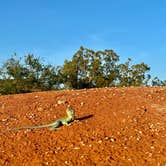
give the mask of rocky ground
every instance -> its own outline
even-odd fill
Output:
[[[65,115],[65,111],[68,103],[72,106],[76,113],[77,122],[72,122],[70,126],[61,126],[60,130],[52,131],[46,128],[42,129],[25,129],[16,131],[12,131],[4,133],[0,133],[0,165],[7,166],[7,165],[16,166],[43,166],[47,165],[52,166],[75,166],[79,165],[92,166],[153,166],[166,166],[166,88],[154,87],[142,87],[134,88],[108,88],[83,90],[59,91],[43,92],[24,94],[0,96],[0,130],[10,129],[15,127],[24,126],[38,125],[50,123],[56,119]]]

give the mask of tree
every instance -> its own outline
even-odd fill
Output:
[[[132,86],[142,86],[140,85],[146,86],[148,85],[148,81],[149,81],[151,77],[150,74],[146,74],[149,70],[150,72],[150,68],[147,64],[143,63],[138,64],[132,65],[131,70],[132,68]]]
[[[118,79],[118,85],[121,86],[138,86],[147,85],[150,78],[150,75],[149,74],[145,75],[147,74],[144,74],[150,70],[150,67],[144,63],[137,64],[131,65],[130,66],[131,59],[129,58],[124,64],[120,64],[118,67],[119,72]]]
[[[166,80],[161,80],[157,77],[155,77],[152,81],[152,86],[166,86]]]
[[[16,54],[13,55],[15,56],[13,56],[9,59],[4,64],[1,69],[1,76],[3,80],[3,85],[1,85],[1,89],[3,89],[4,93],[11,91],[11,93],[19,93],[24,92],[24,83],[25,85],[24,79],[27,75],[27,71],[25,67],[21,64],[21,58],[17,59]]]
[[[76,63],[74,60],[72,61],[65,60],[64,64],[62,68],[63,81],[64,87],[68,89],[69,88],[77,88],[77,83],[78,85],[77,80],[77,72],[78,74]]]
[[[66,60],[63,67],[62,68],[62,74],[64,77],[64,83],[65,87],[77,89],[95,87],[101,87],[124,86],[137,86],[148,85],[148,82],[150,78],[150,74],[145,74],[151,69],[144,63],[143,63],[131,65],[131,59],[128,59],[126,63],[118,64],[119,60],[119,56],[112,50],[108,50],[106,49],[102,51],[95,51],[85,48],[81,46],[79,50],[74,54],[71,61]]]
[[[25,64],[26,68],[28,71],[28,73],[26,79],[27,83],[30,87],[29,88],[37,89],[41,89],[42,88],[41,77],[43,70],[44,65],[41,63],[40,58],[35,58],[33,54],[28,54],[28,55],[24,57]]]
[[[40,79],[41,81],[41,86],[42,84],[41,89],[44,90],[50,90],[57,89],[61,88],[59,86],[61,82],[60,83],[59,76],[59,69],[60,71],[59,67],[55,67],[50,65],[47,65],[43,66],[43,67]]]
[[[6,61],[2,67],[0,71],[0,93],[4,94],[13,93],[33,92],[34,91],[51,90],[64,88],[75,89],[101,87],[124,86],[147,86],[150,78],[150,75],[146,73],[151,69],[148,65],[144,63],[136,64],[131,65],[131,60],[130,58],[124,63],[119,64],[119,56],[112,50],[108,50],[108,49],[96,51],[81,46],[77,52],[73,55],[71,60],[65,60],[63,66],[57,66],[59,67],[44,64],[39,57],[37,59],[33,54],[29,54],[23,58],[17,58],[16,54]],[[159,85],[163,86],[166,85],[166,81],[162,81],[157,78],[153,78],[152,85]]]
[[[119,59],[119,56],[118,56],[111,50],[98,51],[96,52],[92,50],[85,48],[81,46],[79,50],[74,54],[71,61],[65,60],[64,66],[62,68],[62,72],[66,81],[64,81],[65,86],[72,88],[78,89],[82,88],[99,87],[110,86],[115,85],[115,82],[117,74],[117,67],[116,63]]]
[[[33,54],[29,54],[22,59],[23,58],[17,58],[16,54],[9,59],[8,59],[4,65],[2,66],[0,75],[1,75],[0,93],[4,94],[15,93],[31,92],[36,91],[46,90],[50,90],[59,88],[59,71],[58,67],[56,67],[49,65],[45,65],[41,62],[40,58],[36,58]]]

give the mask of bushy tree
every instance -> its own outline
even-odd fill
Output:
[[[137,64],[131,65],[130,64],[131,60],[130,58],[126,61],[128,62],[123,63],[118,66],[119,73],[118,78],[118,86],[138,86],[147,85],[150,78],[150,75],[145,73],[150,70],[150,67],[144,63]]]
[[[136,64],[131,65],[131,59],[129,59],[124,63],[119,64],[119,56],[112,50],[108,50],[108,49],[96,51],[90,49],[84,48],[82,45],[79,50],[73,55],[71,60],[65,60],[63,66],[56,67],[51,65],[47,65],[43,63],[39,57],[37,59],[33,54],[29,54],[23,58],[17,58],[16,54],[6,61],[2,67],[0,71],[0,94],[19,93],[36,91],[47,90],[51,90],[65,88],[77,89],[99,87],[125,86],[143,86],[147,85],[150,78],[150,75],[146,73],[151,69],[148,65],[144,63]],[[160,85],[162,86],[166,84],[166,82],[156,78],[152,81],[152,85]]]
[[[1,69],[1,76],[0,93],[2,94],[17,93],[30,92],[35,91],[48,90],[57,89],[59,84],[58,83],[58,68],[50,65],[45,65],[41,62],[40,58],[36,58],[33,54],[29,54],[23,58],[17,58],[16,54],[9,59],[4,64]]]
[[[96,52],[92,50],[85,48],[81,46],[79,50],[74,54],[71,61],[65,60],[64,66],[62,68],[62,72],[66,81],[64,83],[67,87],[71,88],[75,88],[77,89],[81,88],[100,87],[115,85],[114,84],[117,74],[117,67],[116,63],[119,59],[119,56],[118,56],[111,50],[98,51]]]
[[[64,83],[66,87],[71,88],[79,89],[80,88],[101,87],[122,86],[137,86],[148,85],[148,82],[150,78],[150,74],[145,74],[151,69],[144,63],[143,63],[131,65],[131,59],[128,59],[126,63],[118,64],[119,60],[119,56],[112,50],[95,51],[85,48],[81,46],[79,50],[74,54],[71,61],[66,60],[63,67],[62,68],[62,72],[65,79]]]
[[[161,80],[157,77],[155,77],[152,81],[152,86],[166,86],[166,80]]]
[[[24,92],[25,89],[24,88],[25,83],[24,80],[25,79],[27,75],[27,71],[25,67],[21,64],[21,58],[18,59],[16,56],[16,54],[13,55],[15,56],[13,56],[5,62],[1,69],[1,75],[3,84],[1,84],[1,89],[4,91],[1,93],[10,93],[8,92],[15,93],[19,93]]]

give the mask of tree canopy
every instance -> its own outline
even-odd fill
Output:
[[[67,89],[75,89],[90,88],[101,87],[124,86],[147,86],[151,77],[148,73],[150,71],[150,67],[146,63],[133,64],[131,65],[132,60],[130,58],[124,63],[120,63],[120,57],[112,49],[108,50],[108,49],[96,51],[89,49],[85,48],[81,46],[72,57],[72,60],[65,60],[63,66],[54,66],[49,64],[45,64],[39,57],[35,57],[33,54],[29,54],[23,57],[19,58],[15,54],[5,62],[1,68],[0,73],[0,93],[2,94],[23,93],[28,92],[48,90]],[[166,86],[166,81],[159,80],[156,76],[152,81],[152,86]]]

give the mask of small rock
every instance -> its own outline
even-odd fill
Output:
[[[75,150],[79,150],[81,148],[79,147],[74,147]]]

